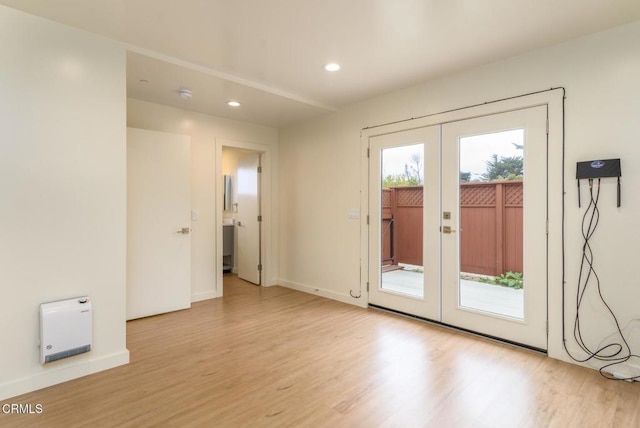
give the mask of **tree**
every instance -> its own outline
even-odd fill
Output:
[[[382,188],[386,188],[406,186],[406,182],[405,178],[403,174],[390,174],[386,176],[385,176],[382,181]]]
[[[460,171],[460,182],[470,182],[471,180],[471,172],[468,172]]]
[[[422,169],[422,158],[421,154],[416,152],[410,156],[410,163],[404,163],[404,173],[390,174],[384,177],[382,183],[383,188],[424,185],[424,181],[421,173]]]
[[[424,184],[418,181],[415,176],[408,176],[404,174],[390,174],[384,177],[382,183],[382,188],[400,187],[409,186],[416,186]]]
[[[523,176],[523,158],[520,156],[504,157],[493,154],[491,159],[486,162],[487,168],[486,172],[479,177],[484,181],[499,180],[522,180]]]
[[[422,156],[417,151],[410,156],[411,163],[409,166],[405,163],[405,173],[408,179],[414,178],[419,184],[423,184],[423,178],[421,177],[422,163]],[[412,170],[409,174],[409,167]]]

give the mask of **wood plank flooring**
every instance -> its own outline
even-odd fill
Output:
[[[549,359],[544,356],[376,310],[363,309],[280,287],[260,288],[229,276],[225,276],[225,297],[196,303],[192,309],[128,322],[128,336],[131,364],[3,401],[7,403],[42,403],[43,414],[19,415],[0,414],[0,426],[7,427],[466,427],[640,427],[640,384],[605,380],[595,371]]]

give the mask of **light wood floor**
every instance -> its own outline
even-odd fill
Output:
[[[42,403],[44,410],[40,415],[0,415],[1,427],[134,427],[157,426],[182,427],[285,427],[568,427],[640,427],[640,385],[605,380],[594,371],[550,359],[538,354],[378,311],[362,309],[280,287],[262,288],[241,282],[234,277],[225,277],[225,297],[194,304],[190,310],[128,322],[128,348],[131,353],[131,364],[11,399],[4,403]]]

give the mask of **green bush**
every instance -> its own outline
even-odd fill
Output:
[[[504,273],[497,277],[479,277],[478,280],[483,283],[498,285],[516,289],[523,289],[523,277],[522,273],[518,272],[513,272],[509,271],[509,272]]]
[[[496,280],[497,284],[508,287],[518,289],[523,289],[523,277],[522,273],[518,272],[513,272],[509,271],[500,275]]]

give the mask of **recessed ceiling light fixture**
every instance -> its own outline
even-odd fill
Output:
[[[140,79],[139,82],[144,84],[148,84],[149,82],[149,80],[145,79]]]
[[[241,104],[237,101],[232,101],[234,100],[230,101],[227,104],[232,107],[239,107]]]
[[[340,70],[340,65],[336,63],[329,63],[324,66],[325,71],[334,72]]]
[[[183,99],[192,99],[192,91],[188,89],[180,89],[179,94]]]

